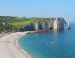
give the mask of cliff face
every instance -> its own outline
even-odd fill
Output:
[[[4,16],[0,16],[0,32],[4,31],[2,32],[7,31],[5,32],[19,31],[28,31],[41,30],[59,30],[64,29],[64,26],[65,22],[64,18],[34,18],[36,17],[32,18],[20,17]],[[5,24],[4,25],[4,23],[5,23]]]
[[[42,21],[40,19],[39,23],[37,20],[35,27],[38,26],[37,29],[40,30],[63,30],[64,28],[65,20],[62,18],[55,18],[57,19],[53,19]],[[35,29],[36,31],[36,28]]]

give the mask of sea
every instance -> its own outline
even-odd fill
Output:
[[[64,29],[63,31],[54,31],[46,32],[34,33],[25,35],[20,37],[20,40],[19,38],[18,43],[22,49],[23,49],[33,58],[75,58],[75,23],[71,23],[71,29],[69,30]]]

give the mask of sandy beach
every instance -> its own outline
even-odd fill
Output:
[[[19,47],[18,43],[18,39],[21,38],[19,37],[24,35],[29,32],[17,32],[15,33],[6,34],[0,37],[0,58],[31,58],[31,56],[29,54]]]

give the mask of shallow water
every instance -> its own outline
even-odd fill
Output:
[[[75,58],[75,25],[74,27],[75,24],[72,23],[71,26],[71,30],[65,30],[61,32],[48,32],[36,33],[30,34],[23,36],[19,39],[19,45],[33,57],[31,58]]]

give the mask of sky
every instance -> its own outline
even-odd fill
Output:
[[[62,17],[66,19],[68,19],[72,22],[75,22],[75,0],[0,0],[0,16],[20,16],[24,17],[22,16],[27,17]]]

